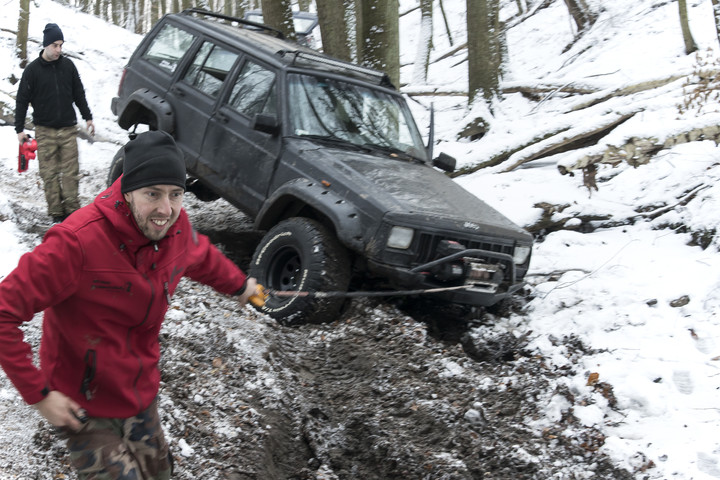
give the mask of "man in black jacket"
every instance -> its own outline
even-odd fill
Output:
[[[76,67],[70,59],[62,55],[63,33],[56,23],[47,23],[43,33],[43,49],[38,58],[29,64],[23,73],[16,98],[15,127],[20,143],[26,142],[25,121],[29,103],[33,108],[33,120],[38,149],[39,173],[43,181],[48,211],[54,222],[60,222],[80,207],[78,196],[79,176],[77,133],[77,119],[73,103],[78,107],[90,134],[94,134],[92,115],[85,96],[85,91]]]

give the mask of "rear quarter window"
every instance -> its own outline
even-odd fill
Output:
[[[184,54],[190,47],[195,39],[194,35],[186,31],[167,23],[158,33],[152,41],[148,48],[142,56],[142,58],[171,74],[175,72]]]

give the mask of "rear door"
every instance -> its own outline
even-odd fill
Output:
[[[181,76],[170,89],[166,97],[173,107],[176,119],[175,136],[179,143],[185,150],[186,160],[189,168],[193,168],[201,149],[208,121],[223,90],[224,82],[238,59],[239,55],[226,46],[209,39],[203,39]]]
[[[197,167],[201,179],[232,204],[252,215],[258,212],[266,197],[268,187],[281,147],[281,135],[257,131],[253,127],[256,115],[261,114],[278,119],[278,73],[271,67],[251,58],[243,58],[231,79],[223,99],[215,114],[209,121],[201,154]]]

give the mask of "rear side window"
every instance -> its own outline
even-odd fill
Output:
[[[247,61],[239,74],[232,91],[229,102],[229,105],[237,111],[246,115],[251,116],[259,113],[272,114],[276,114],[275,73],[251,61]]]
[[[228,73],[239,55],[209,42],[204,42],[194,59],[191,65],[183,78],[188,83],[203,92],[213,97],[217,96]]]
[[[156,65],[169,73],[173,73],[176,69],[181,59],[185,53],[190,47],[196,37],[188,32],[167,23],[160,31],[153,40],[146,52],[142,56],[142,58]]]

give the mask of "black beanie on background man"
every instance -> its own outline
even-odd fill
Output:
[[[45,27],[43,34],[43,47],[46,47],[55,42],[60,40],[64,41],[63,33],[57,24],[53,23],[48,23]]]
[[[168,133],[161,131],[150,131],[139,134],[135,139],[129,141],[124,147],[124,153],[123,174],[121,178],[121,193],[127,193],[137,189],[154,185],[175,185],[185,189],[186,173],[184,158],[182,151],[178,148],[173,138]]]

